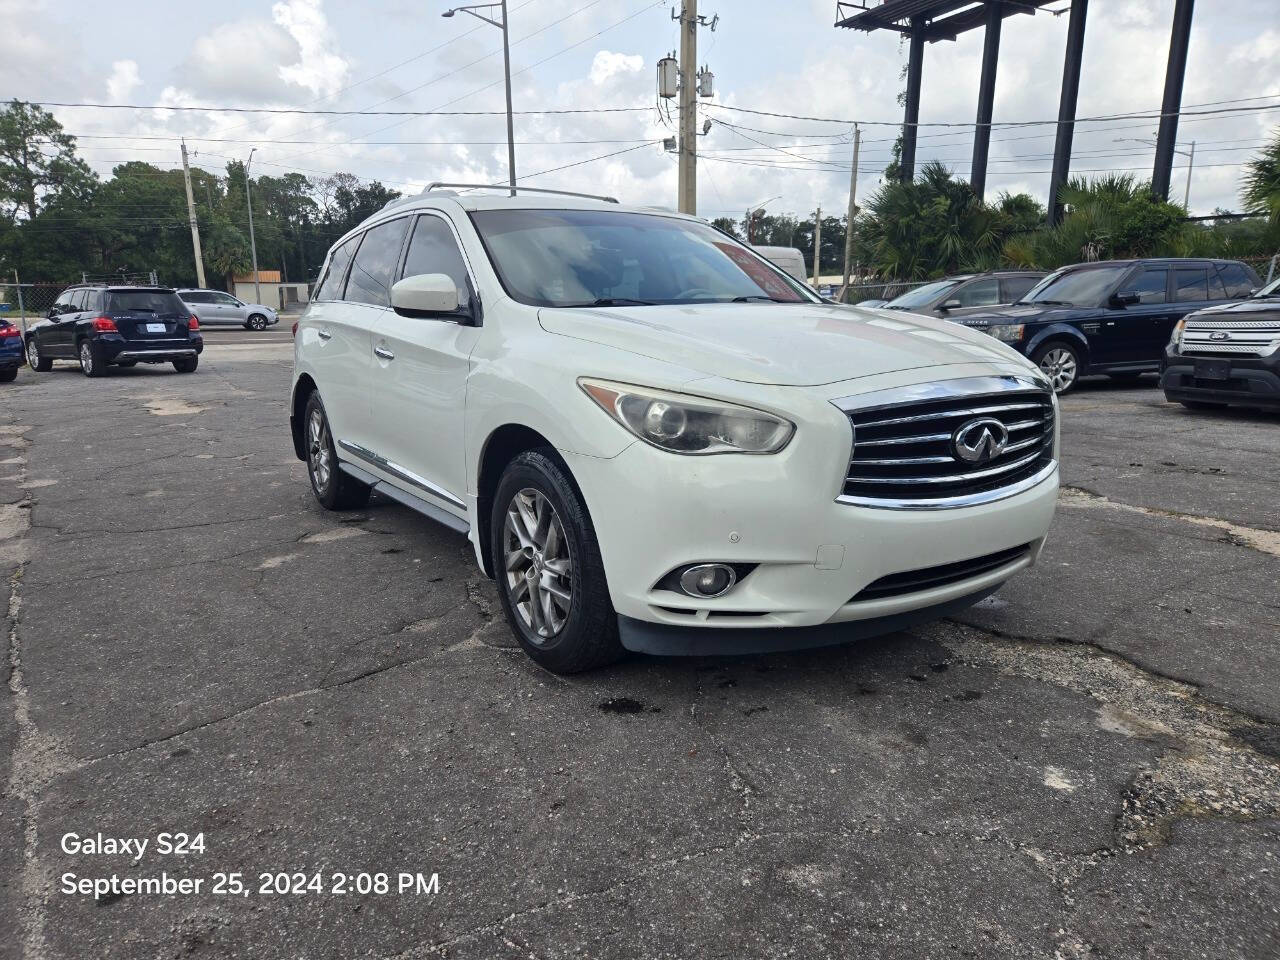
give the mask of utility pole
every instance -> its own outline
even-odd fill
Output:
[[[819,285],[821,272],[820,265],[821,230],[822,230],[822,211],[820,205],[816,209],[814,239],[814,274],[813,285],[816,289]]]
[[[187,150],[185,146],[185,140],[181,140],[181,149],[186,197],[193,244],[197,281],[198,286],[203,289],[206,285],[206,281],[202,259],[202,252],[197,219],[194,203]]]
[[[509,50],[509,23],[507,0],[497,0],[499,2],[481,3],[449,9],[442,13],[442,17],[451,18],[458,12],[462,12],[502,30],[503,38],[504,70],[505,83],[509,181],[510,196],[516,197],[516,170],[513,125],[513,111],[511,73]],[[498,7],[502,21],[495,20],[489,15],[477,11],[491,10]]]
[[[1194,164],[1196,141],[1192,140],[1190,146],[1190,150],[1188,155],[1189,161],[1184,199],[1184,207],[1190,214],[1189,197],[1190,199],[1191,181]]]
[[[253,155],[257,147],[251,149],[245,169],[245,175],[246,199],[248,207],[248,218],[251,246],[252,267],[254,276],[255,298],[255,303],[261,303],[259,274],[256,253],[256,243],[254,233],[252,207],[250,192],[250,169]]]
[[[854,222],[858,211],[856,199],[860,150],[860,128],[855,124],[854,137],[853,162],[849,195],[848,212],[842,289],[838,298],[841,302],[845,302],[851,281],[855,245],[854,240]]]
[[[696,192],[696,109],[697,33],[698,27],[697,0],[682,0],[682,10],[680,16],[680,32],[679,143],[678,208],[681,213],[696,214],[697,197]]]

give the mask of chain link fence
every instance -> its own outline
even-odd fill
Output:
[[[870,283],[850,284],[845,291],[842,302],[849,304],[856,304],[870,300],[889,301],[909,291],[933,282],[934,281],[905,281]]]
[[[22,329],[25,337],[27,324],[46,315],[55,302],[59,293],[66,288],[68,284],[58,283],[0,283],[0,318],[7,319]]]

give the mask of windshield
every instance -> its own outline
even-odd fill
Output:
[[[548,307],[612,306],[762,301],[816,302],[798,283],[737,242],[706,225],[673,217],[601,210],[526,210],[478,210],[471,215],[505,290],[519,302]]]
[[[940,280],[911,290],[888,302],[885,306],[892,309],[907,309],[927,305],[943,294],[959,285],[960,280]]]
[[[134,291],[109,291],[106,313],[110,315],[134,313],[143,313],[171,317],[185,317],[190,315],[190,311],[175,292],[136,290]]]
[[[1051,274],[1025,295],[1018,303],[1037,303],[1083,307],[1096,307],[1111,292],[1114,286],[1129,269],[1127,265],[1068,270]]]

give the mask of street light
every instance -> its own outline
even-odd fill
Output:
[[[503,42],[508,150],[510,196],[516,196],[516,182],[511,75],[509,49],[507,3],[505,0],[499,2],[458,7],[450,9],[442,13],[443,17],[449,18],[460,12],[466,13],[502,30]],[[501,11],[501,20],[496,20],[476,10],[491,10],[499,7]]]
[[[753,215],[768,203],[781,198],[781,194],[761,201],[747,208],[747,241],[750,245],[753,241]]]
[[[251,245],[251,252],[255,291],[255,302],[260,304],[262,301],[260,291],[260,286],[253,221],[252,208],[250,193],[250,169],[253,155],[257,147],[251,149],[245,169],[246,187],[246,200],[248,208],[248,216]]]
[[[1174,152],[1189,159],[1189,163],[1187,171],[1187,178],[1184,196],[1184,208],[1190,211],[1189,202],[1192,174],[1194,163],[1196,141],[1192,140],[1190,144],[1190,151],[1180,150],[1175,147]],[[1112,142],[1137,142],[1153,146],[1157,145],[1155,140],[1139,138],[1114,138]]]

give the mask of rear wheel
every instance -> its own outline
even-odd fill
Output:
[[[255,314],[249,317],[246,325],[250,330],[257,331],[265,330],[268,324],[265,316],[259,314]]]
[[[1076,348],[1062,341],[1055,341],[1042,346],[1033,357],[1033,361],[1049,379],[1056,394],[1064,394],[1073,388],[1076,383],[1082,367],[1081,356]]]
[[[196,371],[198,366],[198,357],[192,357],[192,358],[173,361],[173,366],[178,373],[192,373]]]
[[[107,363],[103,358],[100,350],[95,342],[86,338],[79,343],[79,360],[82,372],[89,377],[101,377],[106,375],[107,369]]]
[[[17,368],[10,368],[8,369],[0,370],[0,382],[11,382],[15,380],[17,376]]]
[[[332,511],[359,508],[367,504],[372,488],[340,471],[333,439],[326,413],[318,392],[313,392],[307,400],[304,416],[308,471],[314,495],[323,506]]]
[[[618,659],[623,653],[596,535],[584,503],[561,463],[546,451],[528,451],[517,456],[505,469],[495,493],[490,521],[490,547],[504,613],[523,650],[536,662],[555,673],[574,673],[604,665]]]
[[[42,372],[49,372],[52,368],[52,360],[44,357],[40,355],[38,344],[35,338],[31,337],[27,343],[27,358],[29,366],[35,371]]]

